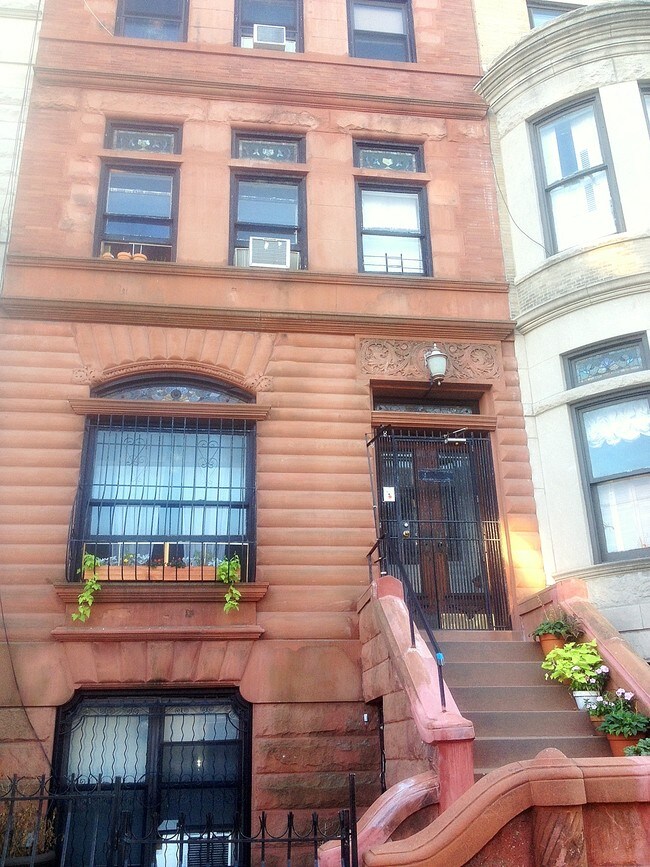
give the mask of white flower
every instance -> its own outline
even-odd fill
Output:
[[[620,697],[623,697],[625,694],[625,690],[622,688],[620,688],[616,690],[616,695]]]
[[[625,692],[624,695],[625,700],[630,701],[634,698],[634,693],[632,692]]]

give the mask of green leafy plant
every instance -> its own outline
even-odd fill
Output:
[[[627,737],[633,737],[637,735],[647,733],[650,729],[650,718],[643,714],[632,710],[622,708],[610,711],[605,717],[598,729],[606,734],[615,735],[621,735]]]
[[[230,558],[225,558],[219,562],[216,572],[217,580],[229,586],[225,596],[224,611],[228,612],[239,609],[239,601],[241,597],[241,591],[234,585],[240,582],[241,578],[241,563],[238,555],[234,555]]]
[[[87,552],[83,555],[81,567],[77,570],[77,574],[81,574],[84,581],[84,587],[78,598],[78,610],[72,614],[72,619],[76,621],[86,622],[90,615],[95,595],[101,588],[100,582],[97,578],[97,570],[102,560]]]
[[[546,678],[568,684],[571,690],[594,690],[600,693],[609,675],[609,669],[603,665],[603,661],[598,652],[595,640],[579,644],[569,641],[564,647],[555,649],[550,652],[542,664],[542,668],[547,672]]]
[[[646,738],[640,739],[636,745],[632,745],[624,748],[624,754],[627,756],[650,756],[650,738]]]
[[[576,641],[583,633],[579,619],[560,608],[550,608],[544,611],[545,617],[530,635],[537,641],[541,635],[553,635],[554,637]]]
[[[54,816],[39,815],[36,804],[31,803],[18,808],[13,814],[10,822],[8,806],[4,805],[0,806],[0,854],[7,844],[6,857],[17,858],[29,856],[33,850],[34,838],[37,832],[36,853],[40,854],[52,850],[55,844],[55,823]],[[9,833],[9,841],[4,840]]]

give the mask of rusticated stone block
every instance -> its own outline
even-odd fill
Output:
[[[302,734],[313,735],[320,733],[341,735],[364,734],[369,727],[376,728],[377,713],[374,707],[361,703],[339,702],[302,704],[298,707],[294,704],[282,704],[262,705],[255,707],[254,724],[254,734],[256,738],[277,736],[288,737]],[[369,714],[369,722],[365,723],[363,716],[365,712]]]
[[[509,867],[513,865],[520,867],[538,867],[534,857],[531,810],[527,810],[514,818],[497,833],[474,857],[467,861],[465,867]]]
[[[255,775],[255,809],[297,810],[301,809],[318,811],[328,808],[339,809],[347,807],[349,796],[349,777],[347,772],[324,772],[320,773],[266,774]],[[379,793],[379,768],[375,771],[355,771],[356,783],[359,791],[375,790]]]
[[[365,737],[346,736],[256,739],[254,746],[255,765],[259,773],[288,773],[312,771],[317,773],[326,768],[331,771],[349,771],[354,768],[378,766],[379,758],[378,734],[374,731]]]

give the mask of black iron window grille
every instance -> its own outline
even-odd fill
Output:
[[[85,454],[70,543],[70,580],[79,580],[83,556],[89,554],[97,558],[97,576],[103,580],[196,581],[215,580],[219,563],[236,555],[240,558],[242,580],[252,580],[254,531],[254,424],[246,420],[223,419],[98,416],[87,419]]]

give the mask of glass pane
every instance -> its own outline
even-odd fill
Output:
[[[650,474],[601,483],[596,487],[607,551],[611,553],[650,548]]]
[[[354,4],[354,29],[382,33],[405,34],[404,12],[403,7],[389,7],[382,5],[363,4]]]
[[[607,176],[605,170],[573,180],[550,191],[550,201],[558,251],[613,233],[617,231]]]
[[[540,126],[541,143],[547,184],[551,184],[575,173],[602,164],[603,160],[602,156],[593,106],[589,105]]]
[[[162,759],[162,782],[184,783],[236,782],[239,768],[239,746],[237,742],[230,744],[195,743],[164,745]]]
[[[530,12],[533,28],[543,25],[549,21],[553,20],[566,13],[566,9],[537,8],[531,7]]]
[[[260,225],[298,226],[298,184],[285,184],[269,182],[247,181],[240,181],[238,197],[238,221]]]
[[[239,735],[237,715],[231,709],[230,705],[216,706],[206,707],[170,707],[166,709],[165,714],[163,737],[164,741],[185,742],[226,740],[237,739]]]
[[[124,13],[126,17],[146,17],[152,20],[159,18],[170,18],[181,19],[184,5],[184,0],[125,0],[124,9]]]
[[[101,775],[106,782],[119,775],[125,782],[133,782],[142,779],[146,770],[148,727],[148,714],[144,708],[140,713],[133,709],[116,707],[111,709],[87,710],[75,723],[71,732],[67,774],[94,779]]]
[[[237,157],[244,159],[249,159],[279,162],[298,162],[298,142],[276,142],[271,140],[257,139],[239,139]]]
[[[105,224],[104,238],[109,239],[146,243],[150,242],[163,243],[171,241],[171,227],[169,223],[139,222],[132,220],[118,220],[108,218]]]
[[[251,24],[266,24],[284,26],[295,31],[297,25],[297,10],[295,0],[242,0],[241,9],[242,23]]]
[[[118,170],[112,169],[110,173],[106,209],[107,213],[112,215],[141,216],[170,218],[172,210],[172,189],[173,177],[169,174],[144,173]]]
[[[115,149],[173,154],[175,150],[176,133],[172,132],[161,132],[142,130],[116,129],[113,132],[111,146]]]
[[[420,238],[409,237],[364,235],[362,239],[363,259],[363,270],[367,272],[381,272],[421,274],[424,270]]]
[[[418,193],[412,193],[390,192],[386,190],[362,190],[363,229],[405,230],[416,232],[420,232],[420,216],[419,197]]]
[[[123,36],[131,38],[147,39],[163,41],[182,41],[183,37],[183,31],[181,22],[162,18],[125,18],[123,24]]]
[[[418,150],[408,151],[400,151],[381,148],[360,147],[358,151],[359,161],[360,167],[382,170],[389,170],[411,172],[417,172],[419,169],[417,162]]]
[[[650,398],[640,397],[584,411],[582,417],[593,478],[601,478],[605,476],[650,469]]]
[[[393,61],[409,61],[407,37],[402,35],[356,33],[354,43],[354,56],[361,58],[375,59]]]
[[[644,369],[645,366],[640,343],[634,343],[622,346],[618,346],[584,355],[571,361],[575,379],[577,385],[608,378],[626,373]]]

